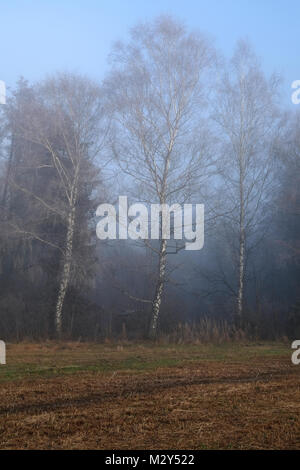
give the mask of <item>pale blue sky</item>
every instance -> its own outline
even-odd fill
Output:
[[[300,79],[300,1],[294,0],[109,0],[0,0],[0,79],[5,80],[8,86],[12,86],[21,75],[30,80],[36,80],[53,71],[66,70],[88,74],[94,78],[102,78],[107,65],[107,57],[112,43],[117,39],[126,39],[129,28],[140,20],[150,19],[162,13],[170,13],[179,19],[184,20],[189,27],[199,29],[210,34],[215,40],[215,45],[227,55],[232,53],[236,40],[240,37],[248,37],[262,61],[267,74],[275,70],[280,72],[285,76],[284,93],[289,101],[291,81]]]

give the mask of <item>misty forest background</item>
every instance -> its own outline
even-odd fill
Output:
[[[284,109],[280,95],[281,81],[277,74],[267,78],[254,52],[246,41],[239,41],[230,60],[225,60],[209,38],[200,33],[187,31],[182,24],[169,17],[160,17],[150,23],[140,24],[133,28],[128,43],[116,43],[110,55],[110,70],[101,84],[83,75],[59,73],[32,85],[22,78],[10,92],[6,105],[0,107],[0,337],[5,340],[42,339],[58,337],[85,340],[163,338],[172,341],[221,341],[239,339],[274,339],[300,336],[299,270],[300,111]],[[96,236],[96,207],[105,201],[116,205],[119,195],[128,195],[129,203],[205,203],[205,244],[201,251],[185,251],[180,240],[99,240]]]

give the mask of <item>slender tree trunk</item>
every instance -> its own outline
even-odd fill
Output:
[[[240,200],[239,229],[239,272],[238,287],[237,310],[237,323],[239,327],[241,327],[243,312],[244,283],[245,248],[245,211],[244,188],[245,166],[244,156],[245,142],[244,126],[245,126],[244,120],[245,108],[244,83],[245,80],[243,71],[240,80],[240,89],[242,94],[241,99],[241,106],[240,110],[241,122],[240,150],[239,151],[239,196]]]
[[[167,255],[166,251],[167,249],[167,240],[163,239],[161,241],[159,256],[159,268],[158,279],[156,287],[155,296],[152,305],[152,315],[149,335],[151,339],[156,338],[158,330],[158,325],[160,309],[165,280],[166,261]]]
[[[62,274],[60,283],[58,296],[56,306],[55,319],[56,333],[58,337],[61,337],[62,331],[62,311],[65,297],[69,284],[71,267],[73,251],[73,243],[75,223],[75,206],[73,206],[70,211],[68,219],[67,235],[66,242],[65,254],[64,258]]]
[[[239,285],[238,290],[237,309],[237,313],[239,321],[240,323],[242,318],[243,312],[243,308],[244,286],[244,276],[245,254],[245,241],[244,230],[242,229],[240,236],[239,257]]]
[[[237,309],[237,318],[238,326],[242,326],[241,325],[243,314],[243,308],[244,286],[244,280],[245,258],[245,218],[244,195],[244,178],[243,163],[241,159],[240,178],[240,200],[239,235],[239,273],[238,286]]]

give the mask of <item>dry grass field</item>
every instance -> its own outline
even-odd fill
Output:
[[[114,344],[58,343],[51,342],[43,344],[9,344],[7,348],[7,366],[0,366],[0,449],[245,449],[300,449],[300,366],[291,365],[291,350],[288,344],[266,344],[188,345]]]

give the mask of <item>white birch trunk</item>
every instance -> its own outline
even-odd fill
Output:
[[[61,279],[60,283],[58,296],[56,305],[55,318],[56,333],[58,337],[61,337],[62,331],[62,313],[65,296],[69,285],[71,267],[73,251],[73,243],[75,223],[75,207],[72,207],[69,215],[67,233],[65,253],[64,259]]]
[[[150,330],[150,338],[154,339],[157,335],[158,328],[158,324],[160,309],[165,281],[166,260],[167,254],[166,255],[167,245],[167,240],[163,239],[161,242],[159,256],[159,268],[158,279],[156,287],[155,296],[152,305],[152,314]]]
[[[238,289],[237,310],[239,324],[241,322],[243,313],[243,308],[244,286],[244,276],[245,254],[245,241],[244,230],[242,227],[240,235],[239,257],[239,284]]]
[[[240,140],[239,163],[239,196],[240,200],[239,229],[239,270],[238,287],[237,310],[237,317],[238,325],[240,328],[243,312],[244,279],[245,251],[245,205],[244,194],[245,160],[245,107],[244,84],[245,79],[244,76],[244,72],[242,71],[240,79],[241,101],[240,115],[241,119],[241,135]]]
[[[240,162],[240,205],[239,228],[239,271],[238,286],[237,309],[237,316],[238,326],[241,326],[241,324],[243,313],[244,282],[245,256],[245,212],[244,189],[244,165],[243,154],[241,151]]]

